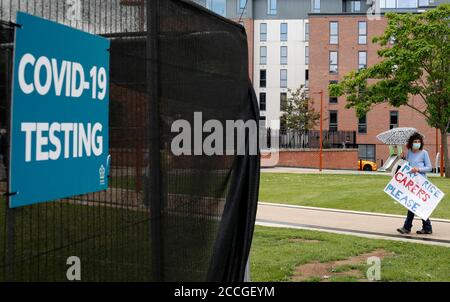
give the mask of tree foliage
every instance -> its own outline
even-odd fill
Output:
[[[283,113],[281,116],[281,122],[288,130],[307,131],[311,130],[316,125],[321,115],[313,109],[313,101],[309,98],[306,90],[304,86],[300,86],[300,87],[294,90],[288,89],[289,96],[286,101],[281,103],[281,110]]]

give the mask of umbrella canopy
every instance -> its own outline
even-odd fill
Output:
[[[381,133],[377,135],[377,139],[386,144],[391,145],[403,145],[407,143],[409,138],[413,133],[418,132],[417,129],[410,127],[400,127],[398,128],[394,128],[390,130]]]

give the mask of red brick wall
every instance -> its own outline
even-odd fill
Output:
[[[279,153],[279,161],[277,166],[309,168],[319,168],[319,150],[312,149],[308,150],[281,150]],[[358,153],[357,149],[325,149],[323,152],[323,169],[357,169],[358,165]],[[262,153],[261,166],[267,166],[267,161],[265,164],[265,157]]]
[[[340,97],[337,104],[329,104],[328,85],[330,80],[340,80],[351,71],[358,68],[358,51],[367,51],[367,65],[371,66],[380,61],[377,53],[378,45],[372,43],[372,38],[383,34],[387,21],[383,18],[379,20],[367,20],[366,15],[310,15],[310,40],[309,44],[310,50],[310,92],[324,91],[323,113],[324,123],[324,130],[329,128],[329,110],[338,110],[338,130],[353,131],[358,131],[358,119],[354,110],[345,108],[346,101],[344,97]],[[424,117],[412,109],[407,107],[394,108],[384,103],[375,106],[367,115],[367,134],[357,134],[357,144],[376,144],[376,161],[379,166],[388,158],[388,147],[377,140],[376,135],[389,129],[390,110],[399,111],[399,127],[416,127],[425,137],[425,147],[429,153],[434,167],[436,152],[435,129],[428,126]],[[339,45],[329,45],[329,21],[339,21]],[[358,21],[367,21],[367,45],[358,45]],[[338,74],[329,74],[329,50],[338,50]],[[313,94],[315,110],[320,111],[320,102],[319,95]],[[413,98],[410,103],[423,108],[423,101],[418,98]]]
[[[249,77],[252,82],[253,80],[253,60],[254,50],[253,52],[254,46],[254,23],[253,19],[243,19],[242,18],[241,23],[242,21],[246,31],[248,48],[248,67]],[[239,22],[239,20],[234,20],[235,22]]]

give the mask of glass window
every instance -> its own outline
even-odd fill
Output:
[[[305,65],[309,65],[309,46],[305,46]]]
[[[358,24],[358,44],[367,44],[367,21],[359,21]]]
[[[226,0],[207,0],[206,4],[207,8],[222,16],[226,16]]]
[[[287,41],[288,31],[288,24],[286,23],[281,23],[280,28],[280,40],[283,41]]]
[[[351,12],[360,12],[361,10],[361,2],[359,1],[351,1]]]
[[[362,160],[369,160],[375,162],[376,160],[376,155],[375,157],[376,151],[376,147],[375,145],[363,144],[358,144],[358,151],[359,159]]]
[[[287,104],[287,93],[283,92],[281,93],[280,94],[280,109],[283,108],[285,108]]]
[[[417,0],[397,0],[397,8],[417,8],[418,2],[417,4]]]
[[[259,97],[260,102],[259,103],[260,107],[260,111],[265,111],[266,109],[266,93],[263,93],[263,92],[259,94],[260,98]]]
[[[398,111],[390,111],[390,127],[389,129],[397,128],[399,123],[399,116]]]
[[[396,0],[380,0],[380,8],[395,8],[396,6]]]
[[[246,6],[247,2],[247,0],[239,0],[237,1],[238,5],[238,10],[237,10],[239,14],[241,14],[245,13]]]
[[[320,0],[312,0],[312,11],[315,13],[320,13],[321,5],[321,4]]]
[[[358,123],[358,133],[367,133],[367,118],[365,114],[364,116],[359,118]]]
[[[260,86],[261,88],[265,88],[266,86],[266,70],[260,70]]]
[[[419,0],[419,6],[428,6],[430,5],[430,1],[428,0]]]
[[[337,104],[338,102],[338,97],[333,96],[329,96],[329,103],[332,104]],[[333,80],[329,81],[329,84],[336,84],[339,82],[336,80]]]
[[[267,14],[270,15],[276,15],[277,13],[277,0],[267,0]]]
[[[336,51],[330,51],[329,54],[329,72],[332,73],[337,73],[338,71],[338,52]]]
[[[309,41],[309,23],[305,23],[305,41]]]
[[[338,112],[334,110],[330,111],[329,112],[329,131],[338,131]]]
[[[261,23],[260,26],[260,41],[267,41],[267,24],[265,23]]]
[[[280,72],[280,87],[283,88],[287,88],[287,69],[281,69]]]
[[[308,89],[309,87],[309,71],[307,68],[305,71],[305,88]]]
[[[280,51],[280,63],[281,65],[285,65],[288,64],[288,55],[287,46],[281,46]]]
[[[358,69],[362,69],[367,67],[367,52],[365,51],[359,51],[358,54]]]
[[[334,21],[329,23],[329,27],[330,39],[329,43],[332,44],[338,44],[338,32],[339,30],[338,26],[338,22],[337,22]]]
[[[260,64],[263,65],[267,64],[267,47],[265,46],[260,46]]]

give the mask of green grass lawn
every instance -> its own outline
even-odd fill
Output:
[[[266,202],[339,209],[361,211],[395,214],[405,214],[406,210],[403,206],[396,202],[383,191],[391,176],[381,175],[369,175],[297,174],[261,173],[259,201]],[[441,178],[432,178],[431,181],[441,189],[446,195],[433,213],[431,217],[450,219],[450,180]]]
[[[143,281],[149,279],[151,251],[150,247],[148,214],[116,208],[77,205],[65,203],[48,203],[20,209],[16,214],[16,260],[14,281],[65,281],[66,257],[73,255],[79,255],[83,263],[82,280],[87,281],[103,280],[112,281]],[[289,281],[297,265],[316,261],[323,262],[338,260],[381,249],[394,254],[382,260],[382,281],[450,281],[450,248],[363,238],[354,236],[331,234],[323,232],[270,228],[257,226],[251,250],[251,277],[253,281]],[[167,217],[164,236],[174,240],[165,240],[166,275],[174,274],[174,279],[182,275],[188,280],[197,280],[203,276],[207,270],[207,263],[199,259],[208,256],[209,250],[203,245],[215,239],[214,232],[202,232],[206,228],[218,229],[217,222],[198,218]],[[359,270],[363,276],[367,267],[363,262],[353,265],[336,267],[335,271]],[[1,264],[4,259],[4,236],[0,236],[0,282],[4,277],[4,268]],[[345,276],[332,276],[331,281],[357,281],[357,277]],[[5,205],[3,201],[0,205],[0,226],[5,226]],[[186,266],[181,263],[191,263],[185,272],[179,270]],[[311,277],[308,281],[319,281],[321,276]],[[191,234],[199,234],[193,238]],[[198,243],[193,245],[191,241]]]
[[[251,281],[289,281],[295,269],[299,265],[316,261],[325,262],[346,259],[350,257],[380,249],[393,254],[382,259],[381,264],[381,281],[450,281],[450,248],[445,247],[384,240],[369,239],[348,235],[342,235],[313,231],[263,227],[257,226],[255,232],[250,256],[251,264]],[[364,277],[369,266],[365,262],[356,265],[336,267],[335,271],[343,271],[353,268],[359,271]],[[330,281],[357,281],[357,277],[345,276],[335,276],[330,272]],[[321,276],[311,277],[308,281],[319,281]]]
[[[75,255],[81,258],[82,264],[82,281],[151,281],[151,260],[152,250],[150,217],[148,212],[124,208],[114,208],[106,206],[85,205],[56,201],[14,209],[15,217],[14,270],[12,277],[8,277],[8,281],[66,281],[67,257]],[[208,263],[202,260],[208,256],[210,243],[215,239],[215,232],[204,232],[208,229],[216,230],[219,226],[217,221],[208,217],[197,217],[174,215],[167,213],[162,220],[162,229],[165,277],[169,281],[176,281],[179,276],[183,276],[184,280],[200,280],[208,271]],[[5,216],[6,206],[4,198],[0,198],[0,282],[6,280],[5,254],[6,238],[6,225]]]

